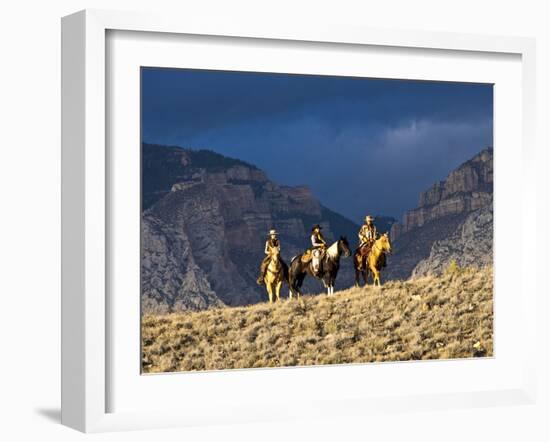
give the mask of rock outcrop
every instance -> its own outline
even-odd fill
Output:
[[[205,273],[196,263],[191,251],[189,240],[185,232],[150,215],[144,215],[142,219],[141,269],[142,291],[142,311],[147,312],[164,313],[181,310],[202,310],[208,307],[224,305],[212,289]]]
[[[467,216],[467,214],[456,214],[458,215],[444,217],[427,223],[402,235],[396,240],[392,242],[392,253],[388,258],[387,268],[382,272],[383,278],[393,280],[397,279],[404,280],[410,278],[414,269],[421,260],[426,259],[429,255],[434,242],[444,240],[452,236],[457,229]]]
[[[385,278],[394,279],[406,279],[413,275],[420,275],[430,271],[439,271],[442,266],[454,259],[460,264],[467,258],[455,259],[463,253],[469,253],[471,240],[467,240],[467,233],[477,240],[484,238],[483,245],[492,242],[492,233],[488,233],[488,225],[492,223],[493,179],[493,150],[489,148],[482,151],[450,173],[445,180],[435,184],[429,189],[419,195],[419,207],[409,211],[404,215],[402,223],[395,223],[392,227],[391,234],[394,252],[390,258]],[[484,245],[475,259],[482,263],[493,256]],[[485,214],[474,222],[474,217],[481,213]],[[487,226],[482,227],[483,220],[487,221]],[[491,213],[491,218],[489,222],[487,213]]]
[[[467,213],[492,204],[493,168],[493,148],[487,148],[451,172],[444,181],[438,182],[426,191],[420,193],[418,207],[405,213],[402,223],[393,224],[391,235],[394,240],[403,234],[437,219],[452,215]]]
[[[453,261],[461,267],[472,266],[482,267],[493,264],[493,211],[492,204],[470,213],[452,235],[446,239],[437,241],[432,245],[429,256],[417,264],[412,273],[412,277],[432,275],[440,275]]]

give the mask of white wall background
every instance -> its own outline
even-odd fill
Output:
[[[549,250],[548,234],[542,221],[548,214],[549,137],[546,130],[550,117],[550,36],[549,15],[544,2],[526,0],[513,2],[457,0],[452,2],[424,0],[356,1],[311,2],[302,0],[255,1],[235,0],[217,2],[212,0],[179,1],[157,0],[57,0],[51,1],[13,0],[0,5],[0,143],[2,156],[0,160],[0,297],[0,438],[4,440],[81,440],[87,437],[59,425],[60,311],[60,17],[84,8],[168,11],[172,13],[225,16],[244,15],[253,20],[334,22],[379,27],[535,36],[538,44],[538,141],[540,153],[538,165],[540,204],[538,232],[532,233],[539,243],[539,257],[533,257],[533,278],[537,269],[541,277],[545,268],[542,250]],[[550,430],[546,422],[550,412],[550,382],[540,376],[540,406],[372,416],[359,422],[342,419],[322,422],[293,422],[277,425],[271,424],[94,435],[94,440],[149,440],[154,437],[169,440],[252,440],[256,441],[381,439],[386,440],[501,440],[550,440]],[[549,352],[549,327],[543,319],[550,306],[547,297],[540,296],[540,372],[550,373]],[[541,295],[550,295],[547,290],[539,289]]]

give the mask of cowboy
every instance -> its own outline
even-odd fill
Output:
[[[373,222],[374,218],[370,215],[366,215],[364,224],[361,227],[358,233],[359,241],[359,247],[362,247],[364,245],[371,245],[376,239],[377,233],[376,228]]]
[[[321,231],[321,227],[319,224],[315,224],[312,229],[311,239],[312,247],[313,247],[312,254],[312,268],[315,274],[319,274],[321,265],[321,260],[324,255],[326,247],[326,242],[323,237]]]
[[[373,222],[374,218],[370,215],[366,215],[364,224],[361,227],[358,233],[359,240],[359,244],[358,251],[365,247],[365,249],[362,254],[362,256],[368,255],[372,246],[376,240],[377,234],[376,228]],[[358,261],[358,269],[361,270],[362,268],[362,259]]]
[[[262,261],[260,268],[260,274],[257,280],[257,285],[263,285],[265,276],[269,263],[271,259],[271,253],[272,249],[276,248],[280,252],[281,249],[279,239],[277,238],[277,234],[276,230],[272,229],[269,231],[269,235],[265,243],[264,252],[266,256]]]

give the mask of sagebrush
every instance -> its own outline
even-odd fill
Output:
[[[493,275],[491,267],[462,269],[454,266],[441,276],[430,276],[413,280],[389,282],[380,288],[354,288],[338,292],[330,297],[325,295],[307,296],[297,300],[285,300],[271,305],[266,303],[234,308],[219,308],[198,312],[188,312],[163,315],[145,315],[142,320],[142,363],[144,373],[177,371],[290,366],[478,357],[493,355]]]

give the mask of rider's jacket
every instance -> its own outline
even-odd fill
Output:
[[[318,233],[313,233],[311,236],[311,241],[312,245],[314,248],[325,247],[326,245],[326,243],[321,233],[320,232]]]
[[[270,238],[266,241],[265,246],[264,252],[267,256],[268,255],[271,253],[271,248],[277,248],[280,252],[280,244],[279,240],[275,238],[275,239]]]
[[[376,227],[372,224],[363,224],[360,229],[358,235],[360,244],[370,242],[376,239]]]

